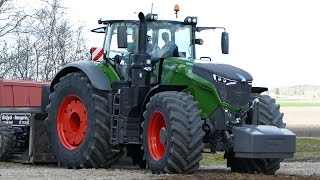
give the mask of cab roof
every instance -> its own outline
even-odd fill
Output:
[[[138,20],[98,20],[98,24],[110,25],[110,24],[122,22],[129,23],[139,24],[140,21]],[[182,21],[178,21],[168,20],[159,20],[155,21],[147,21],[147,23],[150,22],[160,22],[158,23],[169,22],[175,24],[186,24]]]
[[[107,25],[107,26],[104,26],[96,28],[91,30],[91,32],[100,33],[105,33],[105,30],[108,25],[109,25],[116,23],[129,23],[138,24],[141,22],[138,20],[98,20],[98,24],[100,24]],[[150,21],[148,22],[164,23],[168,23],[179,24],[186,25],[185,22],[181,21],[165,20],[159,20],[155,21]]]

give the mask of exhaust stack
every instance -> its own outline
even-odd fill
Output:
[[[151,56],[146,52],[147,42],[147,28],[146,19],[143,13],[141,11],[138,15],[140,21],[139,28],[138,48],[138,52],[133,54],[130,56],[132,64],[131,63],[132,73],[132,86],[139,87],[150,87],[150,83],[151,61]]]

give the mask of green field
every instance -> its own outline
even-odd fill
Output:
[[[318,100],[277,100],[276,102],[282,107],[320,107],[320,101]]]
[[[285,159],[285,161],[312,161],[320,161],[320,138],[308,137],[297,137],[296,154],[295,152],[294,158],[289,159]],[[200,163],[201,165],[205,166],[221,164],[226,164],[226,160],[224,160],[223,155],[225,153],[219,152],[216,154],[209,154],[205,153],[203,154],[203,158]]]
[[[295,157],[292,159],[288,159],[285,161],[320,161],[320,138],[318,137],[298,137],[296,143],[297,143]]]

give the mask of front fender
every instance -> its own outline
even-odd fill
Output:
[[[157,85],[153,87],[148,93],[145,97],[141,110],[140,115],[141,115],[140,117],[144,116],[143,115],[143,113],[146,109],[146,105],[150,100],[151,97],[157,93],[165,91],[181,91],[188,88],[188,86],[184,85]]]
[[[51,93],[54,89],[53,86],[59,82],[61,77],[65,76],[67,74],[74,72],[81,71],[85,73],[91,82],[94,87],[100,90],[102,90],[111,91],[111,87],[110,83],[100,68],[98,67],[99,63],[91,61],[77,61],[70,63],[62,67],[52,80],[50,87],[50,89]]]

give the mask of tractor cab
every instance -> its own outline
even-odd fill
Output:
[[[160,58],[165,58],[165,55],[170,56],[177,56],[185,58],[194,58],[194,44],[192,40],[194,39],[194,34],[192,31],[192,25],[185,24],[181,22],[173,21],[164,21],[155,21],[147,22],[147,34],[142,34],[139,36],[147,36],[147,53],[149,53],[153,59]],[[112,21],[101,21],[108,26],[104,27],[103,28],[106,34],[103,48],[105,49],[106,57],[112,59],[117,55],[124,56],[131,53],[137,53],[138,51],[139,28],[138,28],[140,21],[121,21],[123,20],[116,21]],[[118,31],[119,27],[125,27],[126,42],[124,47],[118,47]],[[166,53],[172,48],[171,44],[175,46],[179,49],[178,54]],[[97,32],[97,29],[94,29],[93,32]]]
[[[185,24],[181,22],[173,21],[147,21],[147,30],[146,34],[139,34],[139,21],[124,21],[121,20],[117,21],[102,21],[103,24],[108,25],[103,28],[105,33],[105,38],[103,46],[106,59],[119,68],[117,68],[124,80],[129,78],[128,70],[128,64],[131,64],[130,59],[130,54],[138,53],[139,41],[138,43],[139,36],[145,36],[147,41],[146,44],[146,52],[150,55],[151,59],[154,64],[160,60],[169,57],[176,57],[190,59],[195,59],[195,53],[194,34],[192,30],[194,25],[192,24]],[[122,46],[118,45],[122,44]]]
[[[107,25],[103,27],[94,29],[91,32],[101,33],[105,33],[105,37],[103,46],[105,59],[113,64],[116,68],[121,77],[122,80],[126,80],[130,78],[128,67],[132,63],[129,58],[131,54],[138,53],[138,46],[146,46],[146,53],[150,55],[153,66],[154,64],[153,70],[157,69],[159,60],[172,57],[189,61],[194,61],[196,56],[195,45],[202,45],[203,41],[202,39],[196,39],[195,33],[203,30],[212,29],[216,29],[216,27],[196,27],[197,21],[197,17],[186,17],[184,22],[163,20],[157,20],[157,14],[148,14],[146,17],[146,26],[147,31],[141,33],[139,30],[140,21],[128,20],[115,20],[105,21],[99,20],[97,23]],[[225,44],[222,48],[224,54],[228,54],[228,41],[227,34],[224,31],[221,44]],[[146,39],[146,43],[139,44],[138,39],[142,36]],[[157,72],[153,71],[154,75]]]

